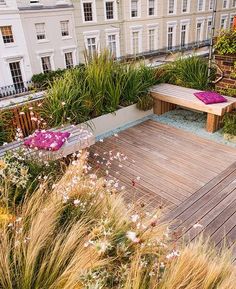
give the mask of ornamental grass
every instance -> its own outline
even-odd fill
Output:
[[[158,212],[150,212],[146,208],[137,204],[128,206],[124,202],[122,193],[117,190],[117,182],[107,177],[98,177],[87,162],[87,154],[78,154],[59,181],[49,186],[46,181],[39,183],[38,189],[31,194],[26,194],[22,201],[14,206],[5,207],[3,201],[0,213],[1,220],[0,227],[0,288],[7,289],[96,289],[168,289],[210,289],[214,288],[227,289],[235,288],[235,270],[230,261],[230,256],[228,252],[223,252],[219,256],[208,244],[201,241],[185,246],[178,246],[172,242],[169,236],[170,232],[166,224],[160,224]],[[1,186],[0,200],[7,197],[7,187]]]

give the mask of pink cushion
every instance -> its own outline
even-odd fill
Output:
[[[206,104],[211,104],[218,103],[227,102],[227,99],[226,99],[221,95],[219,93],[208,91],[205,91],[201,92],[194,93],[194,94],[197,98]]]
[[[71,134],[68,132],[62,132],[42,131],[36,131],[33,135],[26,140],[24,141],[24,145],[28,146],[28,147],[41,149],[54,151],[59,150]]]

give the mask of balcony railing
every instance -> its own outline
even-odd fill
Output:
[[[2,98],[12,96],[16,96],[24,94],[31,91],[33,86],[32,82],[30,81],[26,81],[28,82],[22,82],[18,84],[16,84],[0,87],[0,98]]]

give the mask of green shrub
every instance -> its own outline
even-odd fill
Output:
[[[229,113],[224,116],[223,121],[223,133],[231,135],[236,136],[236,113],[235,111],[230,113]]]
[[[61,76],[65,73],[66,69],[57,69],[59,70],[51,71],[50,71],[46,73],[41,73],[33,75],[31,79],[35,87],[39,89],[47,89],[50,83],[51,82],[56,78]]]
[[[151,94],[147,94],[141,97],[139,97],[137,104],[137,108],[140,110],[146,111],[152,109],[153,107],[153,98],[149,95]]]
[[[222,55],[229,54],[236,54],[236,30],[230,29],[232,30],[225,30],[221,31],[217,39],[215,46],[216,52]]]
[[[108,52],[104,51],[100,56],[96,55],[91,59],[89,59],[84,67],[81,67],[65,72],[63,76],[55,79],[49,85],[47,93],[40,110],[40,114],[47,123],[49,127],[54,127],[66,123],[80,123],[103,114],[116,111],[119,105],[129,105],[137,102],[140,97],[147,94],[149,87],[157,82],[154,70],[141,64],[125,64],[114,60]]]
[[[1,145],[6,142],[9,142],[13,140],[15,133],[12,124],[12,116],[13,116],[11,111],[7,110],[1,110],[0,113],[0,145]]]
[[[215,78],[215,72],[213,69],[209,80],[208,77],[208,64],[207,60],[196,56],[186,58],[181,58],[161,68],[162,71],[161,76],[163,82],[167,82],[173,84],[200,90],[206,90],[209,86],[209,81]]]

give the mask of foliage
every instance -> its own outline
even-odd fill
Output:
[[[206,90],[209,86],[209,81],[215,78],[215,73],[213,69],[209,80],[208,77],[208,64],[206,60],[202,58],[195,56],[191,57],[178,59],[172,63],[167,64],[163,67],[161,67],[159,72],[157,72],[161,77],[161,81],[190,88],[202,90]]]
[[[229,87],[227,88],[222,89],[217,89],[217,90],[220,94],[232,97],[236,97],[236,88]]]
[[[12,140],[14,136],[14,131],[12,125],[12,112],[8,110],[1,110],[0,113],[0,145],[1,145],[6,142],[8,142]]]
[[[138,109],[145,111],[152,109],[153,105],[153,98],[149,95],[151,94],[147,94],[143,96],[138,99],[137,106]]]
[[[217,38],[216,45],[215,43],[215,48],[218,54],[225,55],[236,54],[236,30],[234,29],[230,29],[232,30],[222,30]]]
[[[58,69],[54,71],[50,71],[46,73],[41,73],[33,75],[31,79],[35,87],[39,89],[47,89],[47,86],[48,88],[50,82],[51,82],[56,78],[61,76],[65,73],[66,69]]]
[[[236,136],[236,112],[234,111],[235,112],[228,113],[224,116],[223,121],[223,133],[231,135]]]
[[[207,289],[216,288],[222,289],[226,288],[233,289],[235,285],[235,269],[230,262],[229,254],[224,252],[219,256],[209,247],[208,243],[199,242],[184,246],[178,251],[175,244],[170,243],[169,232],[164,225],[159,224],[157,212],[148,213],[143,209],[127,209],[123,201],[121,194],[117,194],[116,186],[112,180],[97,177],[84,162],[87,156],[78,154],[79,161],[74,160],[62,178],[52,186],[48,186],[45,182],[32,194],[28,194],[21,203],[14,206],[6,207],[2,197],[8,195],[6,185],[2,189],[6,191],[0,197],[0,288],[7,289],[28,289],[32,288],[39,289],[66,288],[89,289],[93,288],[104,289],[136,289],[203,288]],[[5,169],[4,164],[1,168]]]
[[[22,148],[16,151],[6,153],[0,161],[0,196],[1,200],[7,208],[14,206],[20,203],[24,198],[26,194],[32,194],[42,181],[48,178],[48,184],[52,185],[52,183],[59,179],[62,174],[64,169],[62,163],[58,161],[57,162],[37,161],[32,158],[27,158],[30,152],[30,149]],[[7,195],[4,195],[4,192],[7,192]],[[0,207],[4,205],[0,203]]]
[[[209,289],[215,288],[222,289],[231,289],[235,288],[236,276],[235,268],[230,261],[230,252],[226,252],[225,250],[218,252],[210,247],[208,242],[201,239],[196,242],[194,242],[183,248],[179,257],[172,262],[166,271],[161,286],[157,289],[183,288],[196,289],[200,288]]]
[[[48,125],[49,127],[53,127],[67,123],[80,123],[103,114],[116,111],[119,105],[129,105],[137,102],[139,98],[147,94],[149,87],[156,83],[155,71],[141,64],[138,65],[133,63],[129,64],[125,64],[114,60],[106,50],[100,55],[94,55],[93,59],[88,59],[87,63],[84,67],[80,67],[66,72],[63,76],[54,80],[49,86],[49,88],[40,110],[40,115]]]

